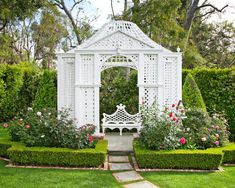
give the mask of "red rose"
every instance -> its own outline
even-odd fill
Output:
[[[175,104],[172,104],[172,107],[175,107]]]
[[[175,117],[174,116],[173,121],[177,121],[177,118]]]
[[[89,134],[88,141],[91,142],[93,141],[93,137],[90,135]]]
[[[28,124],[24,127],[27,129],[31,128],[30,127],[30,125]]]
[[[172,111],[171,113],[170,111],[169,117],[172,117],[173,115]]]

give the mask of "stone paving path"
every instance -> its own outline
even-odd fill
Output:
[[[113,175],[116,179],[117,181],[121,183],[125,183],[124,186],[126,188],[158,188],[158,187],[151,183],[145,180],[144,179],[140,174],[133,170],[133,168],[130,162],[129,161],[128,156],[116,156],[110,155],[109,158],[109,169],[113,171]],[[114,171],[119,171],[117,172]]]

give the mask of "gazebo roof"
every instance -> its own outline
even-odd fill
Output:
[[[136,24],[131,22],[118,20],[118,21],[113,20],[103,25],[94,35],[84,42],[79,46],[78,45],[75,49],[110,49],[114,48],[133,49],[143,49],[150,48],[170,52],[169,50],[163,47],[155,42],[151,39],[144,33],[141,30]],[[73,50],[69,51],[71,52],[75,50],[73,48]]]

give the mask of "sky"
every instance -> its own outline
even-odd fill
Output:
[[[110,20],[110,15],[112,14],[110,0],[89,0],[89,2],[85,4],[84,5],[84,11],[83,15],[87,15],[91,19],[96,15],[100,16],[95,20],[90,24],[93,25],[95,29],[98,29],[104,24]],[[210,22],[220,22],[225,20],[229,20],[235,24],[235,0],[208,0],[211,4],[215,5],[217,8],[221,8],[227,4],[230,6],[226,8],[226,9],[225,13],[219,15],[215,15],[210,18]],[[123,10],[123,1],[125,0],[113,0],[114,10],[115,14],[120,14]],[[201,3],[205,0],[200,0],[200,4]],[[68,0],[66,1],[70,1],[72,0]],[[131,0],[127,1],[131,2]]]

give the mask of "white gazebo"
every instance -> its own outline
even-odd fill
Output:
[[[72,50],[65,53],[57,53],[58,61],[58,109],[65,108],[71,108],[71,117],[77,119],[77,126],[81,126],[88,123],[96,125],[98,133],[100,126],[100,109],[99,104],[100,100],[101,72],[106,69],[113,67],[128,67],[138,70],[139,104],[143,99],[146,105],[150,105],[157,100],[158,106],[168,106],[181,100],[182,94],[182,56],[180,52],[172,52],[159,45],[152,40],[139,29],[137,25],[131,22],[123,21],[111,21],[105,25],[89,39],[79,46]]]

